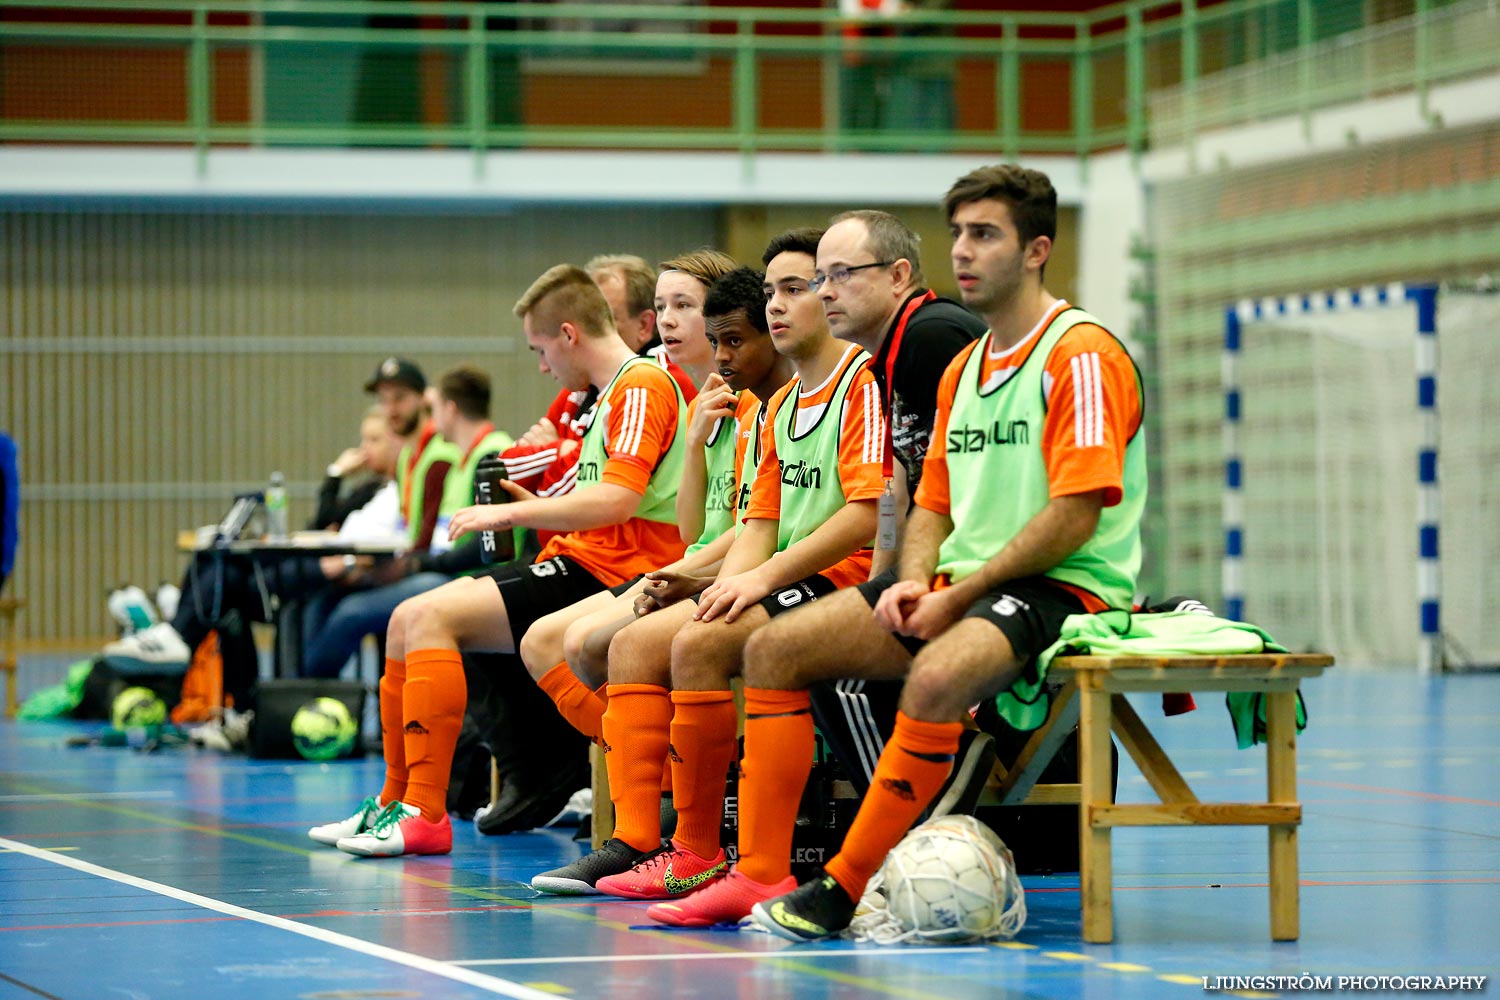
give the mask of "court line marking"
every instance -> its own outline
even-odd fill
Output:
[[[158,814],[98,801],[83,792],[83,797],[73,800],[71,804],[228,840],[305,857],[312,857],[321,853],[267,839],[191,823]],[[940,995],[906,989],[800,962],[797,956],[789,955],[784,960],[789,971],[799,972],[883,994],[915,1000],[941,1000]],[[374,870],[393,875],[399,880],[445,890],[474,899],[510,904],[520,908],[528,906],[531,900],[490,891],[466,888],[416,875],[401,869],[381,868],[377,866]],[[587,908],[553,904],[533,907],[534,912],[588,922],[600,928],[626,934],[653,933],[649,931],[636,931],[633,924],[600,916]],[[733,953],[734,949],[708,942],[692,942],[691,945],[712,953]],[[27,784],[21,776],[0,772],[0,778],[8,778],[23,786]]]
[[[53,793],[21,794],[0,796],[0,803],[20,803],[43,802],[63,800],[109,798],[150,799],[169,799],[175,797],[175,793],[169,790],[133,792],[127,791],[103,792]]]
[[[1487,806],[1492,807],[1500,807],[1500,802],[1471,798],[1361,784],[1356,784],[1323,780],[1305,779],[1302,784],[1376,793],[1400,797],[1410,797],[1430,801]]]
[[[552,1000],[553,994],[499,978],[457,967],[451,964],[350,937],[339,933],[266,914],[110,869],[74,858],[59,855],[16,841],[0,838],[1,847],[39,859],[214,911],[303,936],[324,943],[462,983],[488,992],[521,1000]]]
[[[923,956],[942,954],[984,954],[988,949],[983,944],[965,947],[923,948],[919,952],[909,948],[846,949],[833,951],[805,952],[791,948],[772,951],[730,951],[719,953],[698,952],[612,955],[597,955],[454,960],[452,964],[462,966],[573,964],[627,962],[715,960],[784,960],[790,958],[801,960],[818,960],[890,955]]]
[[[164,826],[312,858],[317,853],[307,849],[200,824],[195,824],[122,806],[96,801],[97,797],[86,793],[54,793],[76,799],[76,804],[106,812],[129,816]],[[799,972],[893,996],[931,1000],[935,995],[885,984],[870,978],[846,974],[807,963],[805,959],[838,952],[803,952],[799,949],[787,949],[769,954],[781,957],[788,971]],[[527,901],[429,879],[403,871],[396,871],[399,880],[447,890],[476,899],[505,902],[524,909]],[[584,919],[599,927],[620,932],[635,933],[634,925],[555,905],[533,907],[537,912]],[[700,948],[708,955],[726,955],[732,957],[743,953],[728,947],[708,942],[692,941],[692,946]],[[1013,941],[992,943],[996,949],[1033,950],[1039,946]],[[292,922],[290,928],[299,933],[319,930]],[[1070,888],[1031,890],[1027,891],[1080,891],[1077,886]],[[18,776],[0,773],[0,777],[12,777],[24,785]],[[348,939],[361,947],[367,944],[356,939]],[[66,859],[73,866],[89,864]],[[454,966],[443,966],[455,972],[464,971]],[[522,984],[509,984],[520,989],[530,988]],[[491,982],[509,982],[494,978]],[[60,858],[47,858],[51,860],[64,861]],[[255,918],[266,917],[256,913]],[[541,999],[549,996],[543,992]],[[28,850],[19,853],[32,853]]]
[[[306,858],[329,857],[327,849],[315,851],[304,847],[232,831],[218,826],[189,822],[160,814],[99,801],[95,794],[85,793],[35,793],[50,795],[67,796],[70,804],[145,821],[156,825],[195,833]],[[376,865],[367,867],[382,877],[394,876],[397,880],[444,890],[479,900],[505,903],[523,907],[529,905],[531,897],[521,897],[495,889],[476,889],[454,885],[450,882],[425,877],[412,872]],[[28,786],[22,776],[0,771],[0,779],[9,779],[22,786]],[[264,828],[265,824],[247,824]]]
[[[42,990],[18,979],[0,972],[0,980],[8,982],[37,996],[44,998],[44,1000],[62,1000],[62,998]]]

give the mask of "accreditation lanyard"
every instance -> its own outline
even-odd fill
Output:
[[[413,448],[406,464],[401,502],[401,514],[408,525],[413,524],[410,513],[410,508],[413,485],[413,475],[420,457],[431,440],[436,434],[435,425],[429,420],[423,427],[417,443]]]
[[[910,319],[919,308],[936,299],[935,293],[929,290],[922,295],[914,297],[906,303],[890,336],[885,365],[884,406],[885,410],[883,423],[885,428],[882,462],[884,488],[878,504],[878,525],[876,547],[882,550],[892,550],[896,547],[897,523],[893,480],[894,476],[893,417],[893,383],[894,367]]]

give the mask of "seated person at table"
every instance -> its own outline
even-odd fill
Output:
[[[482,565],[475,532],[450,543],[446,535],[451,514],[473,503],[475,471],[482,458],[502,453],[513,442],[490,422],[491,383],[488,375],[471,366],[461,365],[445,373],[436,385],[427,390],[434,426],[443,439],[462,451],[443,479],[440,505],[432,544],[427,551],[411,551],[399,559],[375,561],[368,557],[348,558],[350,584],[364,584],[365,590],[337,597],[337,605],[309,640],[300,673],[310,677],[335,677],[368,633],[383,633],[393,611],[403,600],[442,585],[458,574],[479,569]]]
[[[291,600],[337,584],[349,572],[344,556],[286,555],[255,560],[247,555],[211,550],[196,553],[184,576],[181,598],[172,621],[158,623],[104,647],[105,659],[132,667],[186,666],[198,644],[232,611],[238,611],[244,621],[270,619],[269,598]],[[365,498],[364,504],[339,516],[338,529],[340,539],[375,541],[397,538],[400,524],[397,488],[393,479],[402,442],[384,409],[373,407],[361,423],[361,444],[356,453],[345,452],[336,465],[341,469],[362,468],[374,474],[373,490],[359,490],[352,496]],[[257,674],[253,643],[246,656],[224,651],[226,697],[244,707]],[[313,524],[316,529],[335,526],[322,512]]]

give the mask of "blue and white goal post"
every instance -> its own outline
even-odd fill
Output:
[[[1330,651],[1347,664],[1411,666],[1426,674],[1442,668],[1444,655],[1440,530],[1444,508],[1439,468],[1438,286],[1397,284],[1237,302],[1226,310],[1222,361],[1224,466],[1222,583],[1226,616],[1257,622],[1289,648]]]

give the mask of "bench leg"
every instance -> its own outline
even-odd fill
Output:
[[[593,799],[591,823],[592,847],[597,850],[613,835],[615,819],[608,773],[603,751],[598,745],[590,745],[589,753],[592,772],[592,783]]]
[[[1079,735],[1080,763],[1080,870],[1083,938],[1088,943],[1108,943],[1112,941],[1112,873],[1111,828],[1092,825],[1092,810],[1095,805],[1112,805],[1110,736],[1111,728],[1110,694],[1098,687],[1096,678],[1080,679],[1080,712]]]
[[[1268,827],[1271,937],[1277,941],[1290,941],[1299,938],[1299,891],[1298,832],[1296,824],[1281,824]],[[1297,802],[1296,781],[1296,691],[1267,692],[1266,699],[1268,799],[1272,803],[1288,804]]]

